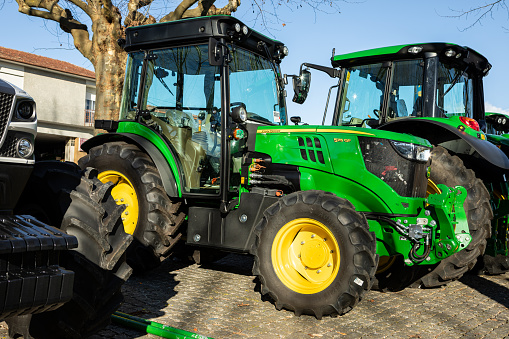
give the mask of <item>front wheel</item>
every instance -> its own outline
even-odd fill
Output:
[[[259,277],[262,287],[262,294],[267,294],[273,299],[278,310],[283,308],[294,311],[296,315],[309,314],[319,319],[324,315],[339,315],[350,311],[370,288],[377,264],[378,259],[374,234],[369,232],[366,218],[355,210],[351,203],[330,193],[319,191],[304,191],[289,194],[268,208],[256,230],[256,244],[254,250],[255,259],[253,273]]]
[[[114,186],[111,193],[117,203],[127,206],[122,216],[125,231],[134,236],[134,240],[128,251],[128,264],[137,272],[143,272],[155,267],[165,258],[172,254],[174,247],[179,241],[182,236],[182,225],[185,220],[185,215],[182,211],[181,202],[168,196],[164,189],[162,180],[158,170],[150,157],[137,146],[123,142],[110,142],[92,148],[87,156],[80,159],[79,164],[82,168],[93,167],[99,171],[98,177],[103,183],[112,182]]]

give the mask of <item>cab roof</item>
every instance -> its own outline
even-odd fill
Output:
[[[372,49],[339,55],[336,55],[331,58],[332,67],[349,67],[395,60],[423,58],[426,53],[435,53],[446,62],[457,64],[462,68],[472,64],[477,72],[486,75],[492,66],[485,57],[471,48],[450,43],[437,42],[435,43],[427,43],[399,45]],[[451,56],[445,55],[451,51],[455,54]]]
[[[212,37],[218,39],[224,38],[228,42],[255,52],[265,54],[259,44],[262,42],[266,44],[272,55],[277,54],[285,45],[279,41],[271,39],[260,33],[249,28],[236,18],[225,15],[213,16],[191,18],[148,25],[130,27],[126,29],[126,36],[122,46],[127,52],[168,47],[206,43]],[[240,25],[240,32],[237,32],[235,28],[236,23]],[[247,28],[247,34],[244,34],[243,27]]]

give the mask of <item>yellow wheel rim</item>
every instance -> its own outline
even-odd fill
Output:
[[[317,220],[306,218],[299,218],[285,224],[276,235],[271,250],[272,264],[278,277],[285,286],[298,293],[305,294],[312,294],[317,293],[327,288],[334,280],[337,276],[340,264],[340,252],[338,244],[334,236],[326,226]]]
[[[396,260],[396,256],[381,256],[379,259],[379,261],[377,269],[376,274],[379,274],[384,272],[388,270],[394,264]]]
[[[116,185],[112,189],[111,193],[117,204],[122,205],[126,205],[126,210],[121,214],[125,232],[129,234],[133,234],[136,228],[138,217],[138,210],[139,206],[136,192],[132,184],[122,173],[115,171],[106,171],[99,173],[98,178],[102,183],[111,182]]]
[[[442,192],[438,186],[430,179],[428,179],[427,189],[426,194],[427,192],[426,196],[428,196],[431,194],[439,194]]]

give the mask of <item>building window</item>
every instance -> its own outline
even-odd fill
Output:
[[[86,99],[85,116],[84,126],[92,126],[94,125],[95,105],[95,101],[88,99]]]

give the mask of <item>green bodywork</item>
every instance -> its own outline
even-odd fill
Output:
[[[404,215],[404,217],[392,218],[394,222],[401,224],[400,233],[384,221],[376,220],[369,220],[370,230],[377,235],[377,252],[381,257],[402,254],[407,265],[414,265],[408,255],[412,246],[405,231],[410,224],[414,227],[425,226],[426,233],[430,233],[433,245],[429,258],[420,264],[434,264],[466,247],[471,240],[463,205],[467,192],[463,187],[449,188],[441,185],[441,194],[432,194],[427,199],[419,198],[402,197],[375,175],[366,170],[357,137],[364,136],[431,146],[428,141],[414,136],[379,130],[366,131],[359,128],[312,126],[262,127],[258,128],[256,139],[256,151],[270,155],[273,162],[299,166],[301,190],[323,190],[331,192],[350,201],[355,207],[357,211]],[[301,156],[301,149],[323,152],[325,164],[310,160],[304,160]],[[321,147],[298,146],[298,137],[303,138],[319,138]],[[430,210],[430,215],[425,211]]]
[[[144,138],[149,142],[156,146],[159,151],[163,154],[175,178],[178,178],[179,178],[177,165],[176,160],[159,134],[145,125],[136,122],[128,121],[119,122],[117,133],[128,133],[140,136]],[[181,182],[177,179],[176,181],[178,192],[178,196],[181,197],[182,195]]]

